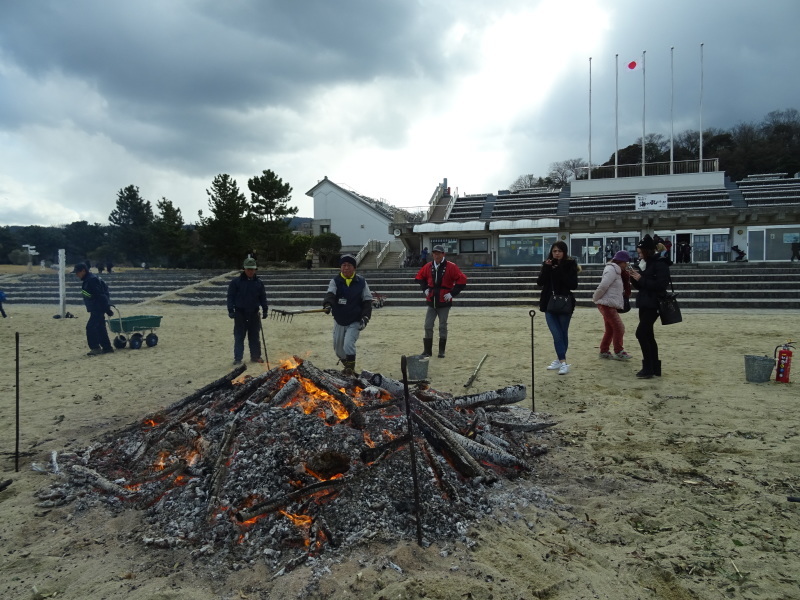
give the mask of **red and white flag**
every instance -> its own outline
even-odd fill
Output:
[[[643,59],[636,59],[638,60],[629,61],[626,65],[626,69],[629,71],[635,71],[643,69]]]

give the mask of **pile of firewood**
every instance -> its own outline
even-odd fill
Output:
[[[526,476],[531,470],[531,459],[545,450],[532,441],[532,434],[554,424],[537,420],[532,412],[514,405],[525,398],[525,386],[515,386],[456,398],[420,384],[409,390],[399,381],[364,371],[357,378],[319,369],[307,361],[295,360],[250,378],[241,367],[161,411],[151,414],[79,452],[52,453],[49,468],[60,480],[38,494],[42,506],[52,507],[72,503],[78,511],[102,505],[118,511],[132,508],[144,511],[148,532],[141,542],[161,547],[189,546],[197,558],[226,556],[235,561],[263,560],[282,571],[319,554],[374,539],[418,538],[426,542],[463,537],[468,526],[492,510],[491,496],[504,480]]]

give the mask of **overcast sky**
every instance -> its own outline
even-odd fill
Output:
[[[623,0],[0,0],[0,225],[58,225],[80,220],[106,225],[120,189],[133,184],[153,206],[164,196],[180,208],[187,223],[197,222],[198,209],[209,215],[207,190],[216,174],[229,173],[249,199],[247,180],[269,168],[293,188],[292,201],[301,216],[314,216],[309,190],[324,177],[362,194],[404,207],[424,206],[442,178],[461,193],[498,192],[523,174],[546,176],[553,161],[589,157],[589,56],[592,60],[592,164],[602,163],[614,154],[615,55],[619,55],[619,141],[622,148],[641,136],[643,95],[647,132],[670,134],[670,47],[674,47],[674,133],[700,126],[700,46],[703,42],[702,126],[728,129],[741,122],[759,122],[769,111],[800,107],[799,0],[671,0],[665,3]],[[628,72],[623,65],[641,56],[646,51],[646,93],[640,72]]]

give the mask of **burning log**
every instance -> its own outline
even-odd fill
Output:
[[[298,373],[314,382],[317,386],[333,397],[343,405],[349,414],[349,419],[354,428],[363,429],[364,425],[364,418],[355,403],[345,394],[340,391],[338,387],[335,387],[329,383],[322,372],[308,361],[302,361],[297,368]]]
[[[246,522],[265,514],[276,510],[306,496],[320,492],[325,491],[333,490],[344,485],[346,482],[344,478],[339,478],[320,482],[312,484],[294,492],[276,497],[260,503],[245,511],[240,511],[235,514],[235,518],[240,522]]]

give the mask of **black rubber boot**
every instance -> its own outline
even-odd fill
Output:
[[[636,373],[636,378],[647,379],[653,378],[654,374],[652,368],[647,361],[643,360],[642,363],[642,370]]]
[[[346,359],[342,360],[343,370],[343,374],[348,375],[355,375],[355,371],[356,355],[347,355]]]
[[[653,375],[657,377],[661,377],[661,362],[660,360],[656,360],[653,369]]]
[[[447,340],[446,338],[440,338],[439,341],[439,347],[438,358],[445,358],[445,351]]]
[[[421,356],[428,357],[432,356],[432,352],[433,338],[423,338],[424,350]]]

